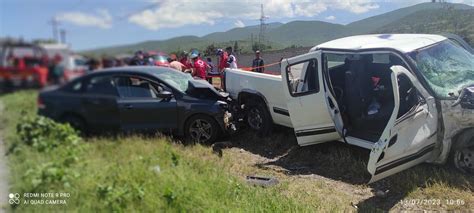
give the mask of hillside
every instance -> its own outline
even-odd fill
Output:
[[[343,37],[346,33],[344,25],[336,24],[329,23],[320,21],[294,21],[283,25],[279,27],[269,31],[268,38],[273,42],[282,44],[285,46],[295,45],[302,46],[312,46],[315,44],[321,43],[339,37]]]
[[[379,15],[371,17],[358,21],[353,22],[347,25],[346,26],[346,30],[350,31],[353,35],[375,31],[376,30],[391,23],[395,23],[399,20],[408,16],[415,13],[423,11],[427,13],[434,12],[447,7],[458,10],[467,9],[472,9],[472,7],[468,5],[463,4],[459,4],[435,3],[422,3],[409,7],[403,8],[389,12]]]
[[[253,33],[254,39],[257,39],[257,37],[259,33],[259,25],[254,25],[256,26],[250,26],[239,28],[234,28],[230,30],[223,32],[217,32],[206,35],[202,37],[203,39],[210,40],[216,42],[222,42],[238,40],[250,40]],[[278,28],[284,24],[280,23],[269,23],[266,28],[269,31]]]
[[[375,33],[452,33],[460,35],[465,40],[472,45],[474,45],[474,9],[466,10],[456,10],[452,8],[447,9],[439,9],[431,11],[420,11],[405,17],[397,21],[382,27],[372,32]]]
[[[371,17],[345,25],[336,24],[319,21],[296,21],[285,23],[272,23],[267,26],[267,34],[268,46],[271,46],[271,50],[277,50],[292,46],[313,46],[326,41],[346,36],[353,35],[371,33],[439,33],[448,32],[458,34],[471,42],[474,40],[473,26],[474,22],[473,14],[474,8],[468,5],[462,4],[440,3],[423,3],[408,7],[399,9],[383,14]],[[259,30],[259,26],[248,26],[241,28],[236,28],[223,32],[217,32],[206,35],[202,37],[192,36],[186,36],[178,37],[166,40],[141,42],[141,43],[84,51],[83,53],[98,56],[103,54],[114,55],[121,53],[131,53],[138,49],[147,50],[155,50],[159,49],[166,52],[176,52],[182,50],[188,50],[192,48],[205,49],[208,45],[213,44],[218,47],[232,46],[237,40],[244,53],[251,51],[251,35],[256,41]]]

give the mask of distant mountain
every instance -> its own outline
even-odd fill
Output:
[[[280,49],[291,46],[313,46],[326,41],[351,35],[374,33],[441,33],[446,32],[458,34],[462,37],[470,41],[472,46],[474,39],[474,7],[463,4],[441,3],[423,3],[408,7],[399,9],[383,14],[371,17],[345,25],[336,24],[319,21],[295,21],[284,24],[280,23],[272,23],[267,26],[266,39],[272,50]],[[225,32],[217,32],[206,35],[202,37],[192,36],[182,36],[166,40],[154,41],[147,41],[135,44],[117,46],[97,49],[83,52],[83,53],[97,56],[102,54],[113,55],[124,53],[132,53],[136,50],[140,49],[145,50],[161,50],[167,52],[174,52],[196,48],[202,50],[213,43],[216,47],[232,46],[236,40],[240,48],[245,52],[251,51],[251,38],[253,34],[254,41],[257,41],[259,30],[259,26],[249,26],[241,28],[235,28]]]
[[[217,32],[206,35],[202,37],[204,39],[216,42],[222,42],[240,40],[250,40],[252,35],[253,35],[255,40],[257,39],[259,32],[260,28],[258,24],[254,26],[250,26],[239,28],[234,28],[225,32]],[[266,31],[270,31],[283,25],[284,24],[280,23],[275,22],[273,23],[269,23],[266,27]]]
[[[398,20],[417,12],[421,11],[430,12],[437,11],[440,9],[450,8],[458,10],[467,9],[472,9],[473,7],[464,4],[444,3],[422,3],[416,5],[399,9],[379,15],[371,17],[358,21],[346,25],[348,31],[355,35],[363,33],[371,32],[388,24],[398,21]]]
[[[474,46],[474,9],[459,10],[451,8],[439,9],[426,11],[419,11],[382,27],[372,32],[375,33],[453,33],[459,35],[472,46]]]
[[[276,43],[281,44],[285,46],[295,45],[302,46],[313,46],[320,43],[333,39],[336,37],[341,37],[346,34],[344,25],[336,24],[329,23],[320,21],[294,21],[283,25],[268,32],[268,39]]]

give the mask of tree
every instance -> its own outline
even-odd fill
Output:
[[[210,56],[215,54],[217,50],[217,49],[214,44],[210,44],[212,45],[208,45],[205,50],[204,52],[204,56]]]
[[[236,41],[235,40],[233,49],[235,54],[239,54],[240,52],[239,45],[238,47],[238,42]]]

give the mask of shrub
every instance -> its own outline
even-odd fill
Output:
[[[77,133],[70,125],[57,123],[50,119],[40,116],[35,116],[31,117],[27,117],[21,120],[17,126],[17,131],[20,141],[29,146],[36,148],[39,152],[48,151],[56,148],[61,145],[62,146],[73,146],[77,145],[80,140],[80,138]]]
[[[27,192],[32,192],[44,190],[49,190],[53,187],[57,186],[66,188],[71,186],[72,181],[80,176],[79,172],[74,170],[73,166],[79,159],[78,157],[81,150],[80,144],[81,140],[77,133],[70,125],[57,123],[51,119],[40,116],[29,116],[20,120],[17,129],[18,141],[11,146],[17,148],[22,147],[30,150],[34,152],[43,153],[47,152],[46,157],[46,161],[32,168],[28,169],[22,177],[28,185],[23,188]]]

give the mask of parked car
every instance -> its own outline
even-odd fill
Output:
[[[217,91],[204,80],[194,80],[190,75],[179,72],[169,68],[159,67],[131,67],[113,68],[97,71],[78,78],[61,87],[46,88],[40,92],[38,99],[38,113],[58,121],[70,123],[75,128],[86,131],[94,132],[123,130],[124,131],[147,130],[169,130],[178,135],[184,135],[187,139],[205,143],[214,141],[220,134],[226,131],[229,124],[230,115],[227,110],[226,96]]]
[[[284,125],[290,120],[299,145],[303,146],[333,141],[339,141],[368,149],[370,153],[367,169],[372,176],[371,183],[423,162],[445,163],[448,159],[460,170],[474,175],[474,55],[461,45],[449,38],[438,35],[410,34],[385,34],[353,36],[326,42],[311,49],[309,53],[282,60],[281,78],[271,77],[265,74],[227,69],[225,77],[225,87],[232,97],[238,99],[238,103],[248,114],[249,123],[252,117],[260,117],[260,128],[265,128],[273,122]],[[253,115],[251,110],[253,106],[258,106],[259,115]]]

